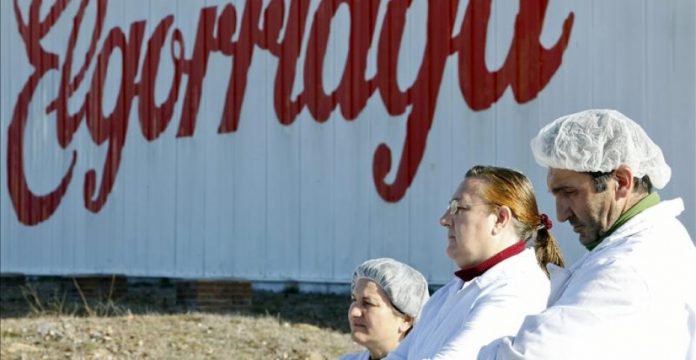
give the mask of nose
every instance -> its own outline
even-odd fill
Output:
[[[448,211],[445,211],[443,215],[440,218],[440,225],[444,227],[449,227],[451,224],[451,219],[450,215]]]
[[[559,198],[561,197],[556,197],[556,215],[559,222],[564,222],[568,220],[572,215],[572,213],[571,209],[569,205],[566,200]]]
[[[361,308],[354,303],[350,305],[348,314],[350,318],[351,317],[360,317],[362,313]]]

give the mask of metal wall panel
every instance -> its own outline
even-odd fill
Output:
[[[692,0],[648,1],[549,1],[538,42],[547,49],[558,43],[568,14],[573,16],[570,38],[559,68],[535,96],[521,98],[509,86],[487,106],[475,106],[460,87],[461,60],[482,56],[489,72],[504,68],[515,37],[517,13],[540,7],[547,1],[413,1],[406,14],[402,42],[380,53],[379,42],[394,40],[400,29],[383,25],[392,20],[388,9],[404,3],[398,0],[375,2],[372,9],[353,19],[352,9],[369,1],[284,1],[285,14],[278,39],[299,36],[298,48],[279,49],[278,54],[298,51],[297,63],[277,75],[284,62],[263,47],[237,45],[235,56],[212,50],[203,66],[190,65],[181,76],[169,123],[154,134],[154,112],[138,113],[145,86],[141,84],[128,112],[118,120],[127,125],[120,165],[103,207],[90,212],[85,200],[95,200],[105,175],[104,166],[112,140],[94,141],[101,128],[82,117],[74,135],[62,144],[57,112],[48,108],[65,84],[61,77],[73,26],[82,2],[73,0],[60,10],[60,1],[45,1],[37,10],[45,26],[32,28],[28,36],[42,36],[42,49],[56,54],[57,67],[41,77],[27,105],[22,151],[27,186],[37,197],[55,190],[77,154],[72,177],[55,210],[38,223],[26,224],[42,212],[12,201],[17,156],[11,149],[18,136],[11,131],[22,102],[21,92],[34,70],[20,32],[13,0],[0,3],[0,271],[36,274],[117,273],[140,276],[207,277],[234,276],[263,281],[288,280],[319,282],[347,282],[354,266],[367,258],[389,256],[411,263],[435,283],[447,282],[454,267],[445,254],[446,234],[437,221],[465,170],[476,164],[494,164],[522,169],[533,180],[542,210],[554,214],[552,197],[546,192],[545,170],[536,165],[527,145],[541,126],[559,116],[588,108],[616,108],[641,124],[663,151],[674,172],[671,183],[661,192],[663,198],[683,197],[686,209],[681,218],[692,236],[696,235],[696,5]],[[117,109],[126,63],[137,66],[134,82],[142,82],[145,66],[154,74],[154,103],[159,107],[167,100],[177,69],[172,53],[194,62],[198,50],[220,47],[219,43],[200,40],[209,25],[214,37],[223,30],[217,22],[234,6],[236,20],[232,41],[243,41],[251,26],[243,21],[254,1],[126,1],[106,1],[103,29],[81,83],[67,101],[69,114],[78,112],[97,74],[104,74],[103,94],[98,98],[105,116]],[[373,170],[386,163],[374,159],[383,143],[391,150],[391,167],[384,182],[395,182],[405,146],[410,115],[433,105],[432,123],[417,130],[428,132],[423,157],[405,155],[418,170],[404,194],[386,202],[374,180]],[[490,19],[485,28],[485,43],[479,49],[469,48],[447,57],[439,87],[433,77],[419,83],[421,75],[437,75],[436,66],[422,64],[435,58],[424,53],[438,27],[453,21],[452,37],[460,33],[468,9],[490,5]],[[375,22],[363,76],[397,84],[384,92],[380,82],[357,112],[338,100],[349,54],[361,44],[351,37],[351,22],[358,19],[369,34],[370,20]],[[89,1],[75,43],[72,77],[81,69],[97,26],[97,1]],[[124,56],[117,46],[100,72],[95,70],[99,54],[118,40],[106,40],[111,29],[121,30],[127,43],[140,21],[144,21],[139,56]],[[553,227],[568,260],[577,259],[584,251],[567,225]],[[159,62],[145,63],[148,47],[159,24],[168,22]],[[236,129],[221,130],[220,125],[231,118],[225,107],[229,92],[232,105],[242,102]],[[252,51],[245,88],[230,87],[243,64],[243,50]],[[275,90],[285,78],[290,89],[289,100],[305,103],[297,115]],[[272,9],[279,1],[263,1],[258,27],[275,23]],[[17,0],[21,22],[29,23],[35,1]],[[324,93],[340,104],[328,112],[312,105]],[[302,4],[308,4],[305,28],[289,27]],[[86,173],[96,170],[96,192],[85,198]],[[306,55],[322,48],[315,41],[327,36],[324,58]],[[473,97],[499,89],[473,84]],[[536,82],[525,70],[515,73],[526,85]],[[395,99],[408,89],[406,108],[399,108]],[[396,55],[395,69],[380,61]],[[347,103],[360,98],[360,91],[352,89]],[[196,89],[193,68],[203,72]],[[515,59],[521,69],[530,59]],[[49,65],[45,56],[36,66]],[[483,13],[469,18],[480,22]],[[435,16],[440,9],[448,16]]]

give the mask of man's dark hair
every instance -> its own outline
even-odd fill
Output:
[[[610,177],[613,173],[613,171],[609,172],[585,172],[591,176],[594,182],[595,192],[602,192],[606,190],[607,186],[607,182]],[[648,175],[644,175],[644,176],[640,178],[636,177],[633,178],[634,185],[633,190],[635,192],[644,192],[650,194],[652,191],[652,184],[650,179]]]

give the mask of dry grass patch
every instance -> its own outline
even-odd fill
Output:
[[[188,312],[167,300],[174,298],[159,287],[152,290],[154,296],[137,295],[114,301],[85,304],[79,299],[71,299],[52,288],[36,290],[28,298],[26,287],[22,296],[20,288],[14,290],[4,287],[0,299],[0,358],[4,359],[174,359],[333,359],[344,353],[360,349],[350,340],[346,317],[348,296],[310,294],[253,292],[253,307],[242,312],[230,313],[208,313]]]

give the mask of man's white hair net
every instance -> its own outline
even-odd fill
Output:
[[[639,125],[618,111],[612,110],[588,110],[560,117],[542,128],[539,133],[530,143],[536,161],[542,166],[584,172],[610,172],[622,165],[630,167],[634,176],[639,178],[648,175],[654,187],[661,190],[669,181],[671,176],[671,169],[666,163],[661,150],[647,135]]]
[[[353,274],[351,287],[351,291],[353,291],[359,279],[367,279],[374,282],[383,289],[393,305],[401,312],[412,317],[415,323],[419,316],[422,308],[428,299],[429,295],[427,282],[421,273],[409,266],[393,259],[389,258],[378,258],[366,261],[357,267]]]

